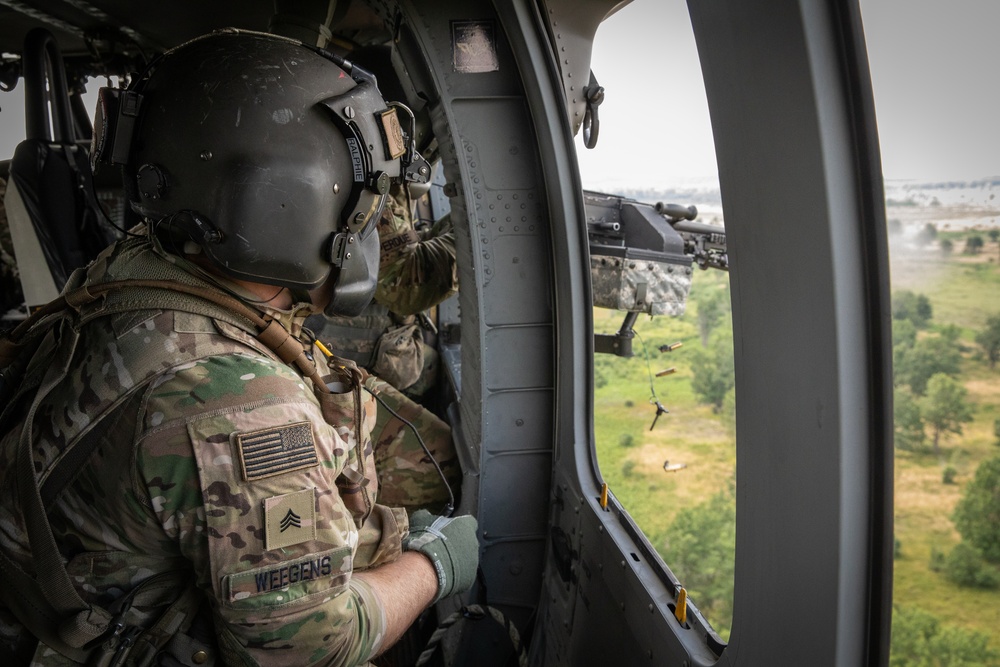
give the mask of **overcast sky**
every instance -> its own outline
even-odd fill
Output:
[[[890,179],[948,180],[1000,176],[1000,93],[997,70],[1000,60],[1000,0],[861,0],[878,114],[884,173]],[[717,172],[705,93],[685,2],[681,0],[636,0],[609,19],[598,31],[592,66],[608,95],[600,109],[601,125],[599,146],[593,152],[577,145],[584,182],[589,187],[670,186],[716,179]],[[0,156],[9,157],[23,132],[23,103],[20,96],[0,92]]]
[[[1000,99],[997,71],[1000,60],[1000,0],[861,0],[879,124],[884,174],[890,179],[948,180],[1000,176],[1000,123],[997,119]],[[688,178],[697,181],[715,177],[717,171],[705,93],[686,4],[683,0],[635,0],[601,25],[595,45],[592,67],[608,94],[600,109],[601,123],[599,146],[590,151],[577,144],[584,181],[589,187],[673,184]],[[652,72],[649,62],[664,63]],[[623,177],[624,164],[633,175]]]

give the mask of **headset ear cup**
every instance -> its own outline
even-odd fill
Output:
[[[326,316],[358,316],[371,301],[376,291],[380,256],[380,246],[377,228],[373,225],[367,236],[353,235],[355,249],[346,254],[334,282],[333,296],[325,311]]]

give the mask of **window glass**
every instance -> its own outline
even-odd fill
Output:
[[[895,543],[891,664],[1000,665],[1000,525],[1000,372],[996,363],[1000,349],[1000,289],[1000,128],[995,121],[996,92],[992,82],[1000,51],[993,28],[1000,19],[1000,5],[970,1],[914,4],[901,0],[861,0],[878,120],[886,195],[892,289],[895,420]],[[928,39],[942,48],[927,48]]]
[[[1000,528],[994,518],[1000,510],[995,490],[1000,481],[1000,289],[1000,128],[992,118],[996,103],[991,67],[1000,60],[1000,43],[989,33],[1000,17],[1000,6],[968,1],[916,8],[903,0],[861,0],[881,138],[891,256],[896,457],[893,663],[906,664],[947,658],[957,664],[1000,664],[1000,641],[993,630],[1000,625]],[[595,434],[600,470],[617,496],[723,637],[731,621],[734,448],[730,325],[726,274],[696,271],[683,317],[638,316],[631,359],[602,353],[595,357]],[[584,187],[651,203],[661,201],[698,206],[701,221],[722,223],[709,119],[688,17],[683,4],[635,1],[609,19],[598,33],[592,65],[599,81],[607,89],[597,149],[578,147]],[[625,312],[595,307],[595,332],[614,335],[622,326]],[[670,412],[655,421],[657,400]],[[684,344],[666,354],[660,347],[677,342]]]
[[[0,91],[0,160],[7,160],[11,158],[17,145],[24,139],[25,133],[23,81],[18,81],[17,87],[10,91]]]
[[[713,139],[701,71],[685,2],[678,1],[636,0],[603,23],[596,37],[592,67],[607,96],[599,109],[600,130],[596,149],[577,144],[588,212],[595,303],[594,318],[597,353],[594,360],[595,440],[600,471],[609,487],[690,594],[690,598],[725,640],[731,627],[735,534],[735,408],[732,327],[728,274],[723,268],[723,251],[718,235],[723,225]],[[680,245],[655,247],[635,242],[636,226],[664,226],[671,234],[687,225],[698,232],[675,235]],[[653,208],[658,203],[678,205],[669,218],[693,217],[673,223]],[[705,244],[702,262],[716,267],[699,268],[692,244]]]

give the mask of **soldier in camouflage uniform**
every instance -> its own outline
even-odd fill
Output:
[[[436,381],[438,362],[436,350],[423,342],[422,327],[432,330],[431,320],[424,316],[439,303],[456,293],[458,286],[454,233],[448,215],[428,227],[416,225],[412,211],[413,202],[430,188],[427,184],[410,182],[392,185],[389,200],[378,225],[381,247],[378,286],[373,304],[358,317],[313,318],[307,325],[323,340],[331,343],[335,352],[353,360],[410,397],[419,400]],[[400,80],[398,63],[393,63],[392,49],[387,46],[364,46],[352,52],[351,59],[374,72],[387,99],[406,100],[408,88]],[[434,142],[427,110],[417,113],[413,126],[419,149],[430,148]]]
[[[127,93],[101,100],[104,113],[116,116],[121,140],[122,109],[140,112],[125,170],[133,206],[149,223],[72,277],[63,295],[0,343],[6,405],[0,449],[0,562],[6,581],[0,592],[0,646],[32,665],[359,665],[386,649],[427,605],[473,584],[478,556],[475,519],[416,516],[408,532],[406,512],[378,504],[372,438],[377,408],[364,373],[348,361],[332,357],[321,371],[313,361],[323,356],[298,342],[305,316],[323,307],[358,312],[374,292],[371,231],[385,191],[369,174],[351,184],[351,151],[366,142],[376,146],[366,163],[383,175],[400,173],[390,133],[382,153],[373,124],[383,104],[375,87],[295,42],[262,34],[227,31],[189,42],[153,65]],[[116,159],[98,122],[96,159]],[[315,233],[333,256],[304,252]],[[343,135],[367,138],[352,145]]]
[[[438,363],[436,350],[423,343],[420,316],[458,291],[454,232],[448,215],[423,232],[415,230],[406,188],[394,185],[388,204],[379,221],[380,253],[378,285],[373,303],[358,317],[313,317],[309,322],[319,339],[331,343],[335,352],[355,361],[396,388],[412,396],[420,396],[433,382]]]
[[[458,288],[455,243],[450,217],[446,216],[422,233],[416,231],[405,187],[397,186],[390,191],[391,197],[379,225],[381,249],[379,282],[374,301],[387,307],[390,311],[402,316],[409,316],[426,311],[456,293]]]
[[[378,224],[380,247],[378,284],[373,303],[357,317],[331,317],[316,315],[307,320],[307,326],[338,355],[351,359],[374,374],[370,386],[381,387],[384,399],[420,432],[422,439],[444,472],[448,483],[454,488],[459,484],[461,474],[449,426],[411,398],[421,396],[435,382],[438,372],[438,353],[422,340],[422,322],[417,317],[457,292],[457,271],[453,231],[448,215],[422,234],[415,230],[406,187],[394,186]],[[431,468],[430,460],[413,432],[387,410],[382,410],[375,431],[375,454],[377,465],[391,461],[395,469],[408,471],[400,480],[406,479],[392,502],[411,508],[439,509],[448,498],[447,489]]]

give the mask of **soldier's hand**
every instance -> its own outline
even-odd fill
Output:
[[[454,517],[435,516],[425,510],[421,510],[410,516],[410,532],[403,542],[404,550],[420,551],[432,561],[438,578],[438,592],[434,602],[458,592],[464,591],[471,587],[475,580],[479,559],[479,544],[476,536],[477,520],[470,515]]]

